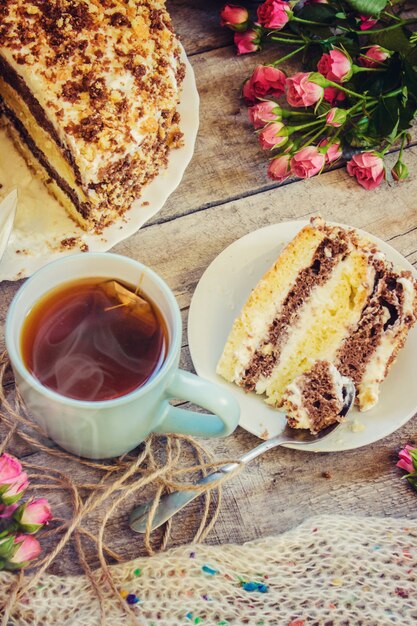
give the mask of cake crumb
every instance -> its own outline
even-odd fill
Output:
[[[327,471],[323,471],[321,474],[321,477],[325,479],[331,479],[332,477],[331,473]]]
[[[149,204],[149,201],[143,201],[141,204],[142,207],[149,206],[150,202]]]
[[[350,423],[349,427],[352,432],[361,432],[365,430],[365,425],[358,420],[358,418],[356,418]]]
[[[270,438],[269,433],[267,429],[266,429],[258,436],[262,439],[266,440]]]

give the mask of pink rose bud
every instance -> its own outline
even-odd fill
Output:
[[[292,17],[292,11],[289,2],[281,0],[266,0],[257,8],[257,14],[259,23],[266,28],[271,29],[282,29]]]
[[[352,76],[353,72],[352,61],[348,54],[340,49],[334,48],[328,53],[323,54],[317,65],[318,71],[329,80],[334,82],[341,83],[348,81]]]
[[[9,518],[11,517],[18,506],[17,504],[13,504],[9,506],[4,505],[0,503],[0,518]]]
[[[245,83],[243,87],[242,94],[247,104],[254,104],[257,99],[262,99],[268,96],[273,96],[277,97],[282,95],[285,91],[286,75],[280,70],[271,66],[266,66],[259,65],[255,69],[252,75]]]
[[[373,28],[374,25],[377,24],[378,20],[373,18],[369,16],[360,15],[359,17],[361,22],[360,25],[360,30],[364,31]]]
[[[14,539],[14,543],[15,549],[13,554],[7,561],[5,565],[6,569],[19,569],[24,567],[31,561],[38,557],[41,552],[41,547],[37,539],[30,535],[18,534]]]
[[[359,58],[360,65],[370,68],[378,67],[391,56],[391,52],[382,47],[378,45],[369,47]]]
[[[374,152],[363,152],[352,157],[352,158],[347,164],[347,170],[349,175],[355,177],[357,181],[364,189],[371,190],[379,186],[381,182],[385,179],[385,168],[383,159],[379,155]]]
[[[320,101],[323,97],[324,93],[323,87],[310,80],[316,73],[304,73],[300,72],[287,79],[286,84],[287,96],[287,100],[290,105],[294,107],[305,107],[313,105]]]
[[[325,157],[323,153],[322,155],[316,146],[308,146],[303,148],[292,157],[291,162],[291,169],[293,174],[300,178],[309,178],[319,173],[323,168],[325,164]]]
[[[14,543],[14,535],[10,535],[0,538],[0,561],[6,560],[10,558],[15,550]]]
[[[284,154],[272,159],[269,164],[268,169],[268,175],[271,179],[276,181],[280,183],[284,182],[291,174],[291,167],[290,162],[291,158],[289,154]]]
[[[346,94],[341,90],[331,86],[324,89],[324,100],[330,103],[332,106],[346,100]]]
[[[221,9],[220,14],[221,21],[220,22],[221,26],[226,26],[233,30],[245,30],[247,26],[249,18],[249,14],[246,8],[242,6],[238,5],[230,4],[225,4],[223,8]]]
[[[245,32],[236,32],[234,36],[234,42],[237,48],[237,54],[239,55],[251,53],[258,51],[260,48],[260,38],[259,33],[256,29],[252,29]]]
[[[14,481],[22,472],[22,467],[20,462],[14,457],[6,453],[5,453],[0,456],[0,493],[4,485],[10,484],[10,481]]]
[[[269,150],[283,146],[288,140],[288,131],[284,124],[280,122],[274,122],[265,126],[261,131],[259,135],[259,141],[262,148],[266,150],[269,149]]]
[[[336,107],[334,107],[327,112],[326,119],[326,125],[337,128],[342,126],[346,122],[347,116],[347,111]]]
[[[334,141],[329,138],[325,138],[320,141],[318,145],[321,153],[324,153],[326,162],[326,164],[330,164],[335,161],[339,159],[342,155],[341,144],[339,140]],[[326,149],[323,151],[324,147]]]
[[[398,160],[394,166],[391,170],[391,173],[393,177],[396,182],[399,182],[408,178],[409,174],[408,168],[405,163],[399,160]]]
[[[52,518],[51,510],[48,502],[44,497],[39,499],[30,501],[21,505],[17,510],[14,515],[15,520],[19,522],[20,527],[26,532],[31,533],[37,532],[43,525],[48,523]]]
[[[259,103],[249,108],[248,111],[249,119],[255,129],[263,128],[268,122],[279,121],[282,119],[282,110],[280,106],[273,101],[267,100]]]
[[[411,446],[406,444],[405,448],[400,451],[399,456],[399,460],[396,465],[398,467],[404,470],[408,473],[413,473],[417,470],[414,466],[413,460],[410,453],[411,450],[416,450]]]
[[[6,489],[2,494],[2,499],[5,505],[9,505],[13,504],[18,501],[26,490],[29,484],[28,478],[26,473],[22,472],[15,480],[8,485]]]

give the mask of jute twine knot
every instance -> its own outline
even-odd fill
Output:
[[[239,471],[240,467],[210,485],[195,486],[195,480],[224,464],[234,462],[232,458],[216,462],[205,446],[191,437],[184,435],[150,436],[139,449],[109,461],[94,461],[73,456],[56,446],[29,414],[15,386],[7,352],[0,354],[0,423],[1,433],[0,454],[6,451],[19,456],[14,450],[23,443],[31,450],[20,460],[30,478],[30,491],[48,497],[54,492],[58,492],[60,500],[66,503],[70,514],[63,517],[54,516],[53,522],[39,533],[40,542],[53,546],[44,552],[44,556],[16,577],[9,591],[7,603],[0,608],[1,626],[7,626],[15,604],[32,587],[36,584],[69,543],[72,548],[100,603],[101,623],[106,624],[103,590],[110,590],[132,624],[139,624],[138,618],[122,596],[113,581],[109,564],[127,560],[103,540],[106,527],[113,514],[124,506],[127,516],[131,508],[136,494],[150,485],[155,490],[143,542],[148,555],[166,549],[171,535],[172,520],[167,522],[163,532],[156,542],[151,536],[152,521],[160,499],[164,493],[194,489],[200,491],[204,499],[199,526],[190,542],[202,542],[211,531],[218,517],[221,506],[222,482]],[[92,481],[77,481],[73,463],[81,465],[92,474]],[[98,517],[97,527],[93,532],[85,526],[85,518],[97,509]],[[91,562],[91,550],[86,551],[85,540],[94,545],[94,555],[100,565],[100,570],[94,571]],[[34,452],[44,453],[49,461],[46,466],[34,463],[30,459]],[[57,459],[63,460],[69,469],[64,471],[55,467]],[[194,458],[193,464],[184,467],[184,458]]]

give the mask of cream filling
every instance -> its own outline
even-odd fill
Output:
[[[298,322],[290,332],[281,352],[279,360],[269,377],[261,376],[256,385],[256,392],[260,394],[266,393],[270,404],[278,404],[285,389],[295,378],[311,368],[316,360],[333,361],[341,342],[346,338],[358,322],[370,288],[366,281],[367,269],[367,257],[358,251],[354,251],[343,261],[337,265],[328,281],[314,289],[309,299],[301,310]]]
[[[46,159],[58,175],[75,191],[80,203],[86,202],[87,199],[83,191],[76,182],[74,171],[68,162],[62,154],[59,148],[51,136],[41,127],[20,95],[7,83],[0,76],[0,92],[4,100],[6,105],[15,115],[25,128],[39,150],[44,154]]]

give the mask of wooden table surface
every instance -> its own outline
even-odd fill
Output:
[[[171,0],[168,4],[176,28],[193,66],[201,99],[200,127],[194,156],[180,185],[161,211],[136,234],[115,247],[114,251],[136,259],[150,266],[166,280],[178,299],[184,319],[182,368],[193,370],[188,348],[186,330],[188,309],[193,292],[204,270],[219,253],[234,240],[260,227],[294,219],[305,219],[319,210],[324,218],[362,228],[390,243],[412,263],[417,264],[417,149],[411,145],[404,155],[412,173],[410,179],[398,185],[384,184],[373,192],[364,191],[341,167],[310,180],[290,181],[280,187],[266,177],[266,160],[248,123],[246,111],[239,98],[239,86],[257,63],[271,58],[271,51],[265,50],[259,55],[236,56],[229,32],[219,27],[218,11],[222,3],[215,0]],[[245,541],[282,532],[312,515],[327,513],[417,517],[417,496],[400,477],[402,473],[395,466],[397,451],[408,442],[417,442],[417,423],[415,418],[391,436],[365,448],[336,454],[313,454],[287,449],[274,450],[254,462],[241,474],[225,485],[221,514],[207,541],[214,544]],[[229,439],[205,442],[218,458],[237,457],[258,443],[257,438],[239,428]],[[118,547],[130,558],[144,553],[141,541],[126,528],[126,509],[115,517],[109,532],[114,535]],[[173,544],[187,543],[192,535],[192,519],[200,514],[201,503],[197,500],[182,513],[173,535]],[[0,323],[2,344],[6,310],[20,283],[0,284]],[[54,570],[60,573],[78,571],[67,551]],[[21,455],[30,455],[41,464],[46,463],[41,454],[22,448]],[[387,160],[391,166],[395,161],[394,155]]]

